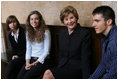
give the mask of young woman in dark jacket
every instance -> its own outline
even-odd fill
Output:
[[[25,33],[25,29],[21,27],[19,22],[17,18],[13,15],[11,15],[7,18],[6,23],[6,25],[9,32],[10,30],[9,37],[10,42],[12,49],[11,60],[9,62],[7,66],[6,72],[7,74],[7,78],[10,79],[15,79],[19,71],[25,62],[25,58],[26,48],[26,42]]]

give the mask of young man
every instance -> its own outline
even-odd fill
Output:
[[[117,26],[115,24],[115,15],[113,9],[108,6],[101,6],[99,7],[98,7],[95,9],[94,10],[92,14],[93,14],[93,22],[92,26],[94,27],[97,34],[101,34],[103,35],[102,42],[102,59],[99,65],[93,74],[88,78],[93,79],[95,78],[96,79],[102,78],[100,79],[116,79],[117,77]]]

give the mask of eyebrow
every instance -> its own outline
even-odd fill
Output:
[[[101,20],[96,19],[93,21],[99,22]]]

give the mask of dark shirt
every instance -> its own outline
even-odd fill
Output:
[[[19,56],[20,57],[25,57],[26,49],[26,42],[25,33],[25,29],[24,29],[20,27],[19,28],[19,33],[18,38],[18,42],[15,41],[14,36],[12,36],[10,32],[9,37],[9,39],[11,44],[12,50],[12,56],[15,55]]]
[[[102,43],[102,58],[101,62],[95,71],[90,77],[91,79],[94,78],[92,79],[96,78],[95,79],[101,78],[106,79],[116,79],[117,77],[117,28],[115,24],[111,29],[106,36],[103,36]]]
[[[59,62],[58,67],[63,67],[69,65],[68,67],[70,67],[72,72],[78,73],[78,76],[82,76],[81,75],[83,76],[79,78],[88,78],[90,74],[89,75],[90,71],[90,63],[89,65],[91,50],[90,44],[91,44],[90,32],[86,29],[82,27],[78,24],[74,31],[73,31],[69,36],[68,29],[66,28],[60,32],[59,39]],[[73,75],[75,75],[74,73]]]

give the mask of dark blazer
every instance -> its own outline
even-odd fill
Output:
[[[79,71],[82,76],[82,78],[88,78],[90,74],[90,65],[89,67],[90,58],[89,58],[91,53],[91,49],[90,44],[91,46],[91,40],[89,31],[87,29],[83,28],[78,24],[76,28],[72,34],[70,36],[68,33],[68,29],[66,28],[60,32],[59,39],[59,60],[58,67],[63,67],[68,64],[71,66],[68,66],[72,68],[72,71],[75,67],[75,69],[78,68],[77,70]],[[79,77],[79,74],[78,75]]]
[[[12,57],[14,55],[18,55],[20,57],[25,57],[26,49],[26,40],[25,33],[25,29],[24,29],[20,27],[19,30],[18,42],[16,42],[14,38],[11,34],[10,32],[9,37],[9,38],[12,48]]]

